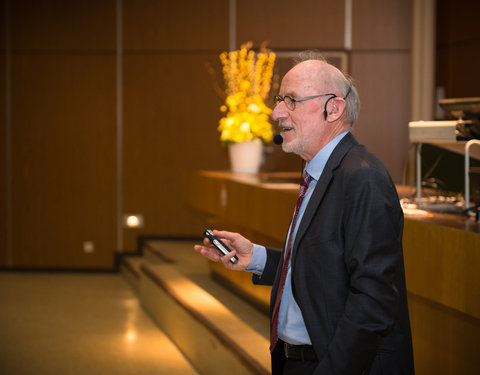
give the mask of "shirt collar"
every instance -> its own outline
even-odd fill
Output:
[[[329,158],[335,148],[341,140],[349,131],[344,131],[338,135],[333,139],[326,145],[306,164],[305,171],[310,174],[312,178],[318,181]]]

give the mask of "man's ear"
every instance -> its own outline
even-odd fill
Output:
[[[336,97],[334,98],[333,98],[327,103],[324,115],[326,120],[329,122],[333,122],[339,119],[343,114],[345,110],[346,104],[346,103],[342,98]]]

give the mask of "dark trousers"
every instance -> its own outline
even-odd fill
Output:
[[[284,352],[284,343],[280,339],[272,353],[272,375],[312,375],[319,364],[317,360],[313,361],[304,361],[292,359],[287,359]]]
[[[284,364],[283,371],[283,375],[309,375],[313,374],[315,370],[318,365],[318,361],[302,361],[298,360],[286,359]]]

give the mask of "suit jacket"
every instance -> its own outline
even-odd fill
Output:
[[[382,162],[356,141],[352,134],[348,133],[337,146],[329,158],[309,201],[299,227],[292,249],[292,289],[294,297],[301,311],[314,349],[320,362],[314,374],[414,374],[410,326],[408,312],[402,248],[403,216],[395,186]],[[283,261],[283,253],[277,249],[267,248],[267,261],[263,274],[252,276],[255,284],[272,285],[271,308],[275,300]],[[278,345],[272,353],[272,375],[280,374],[283,366],[282,346]]]

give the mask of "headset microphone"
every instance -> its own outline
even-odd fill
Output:
[[[276,134],[273,138],[273,142],[277,145],[281,145],[283,143],[283,139],[282,135],[278,134]]]

